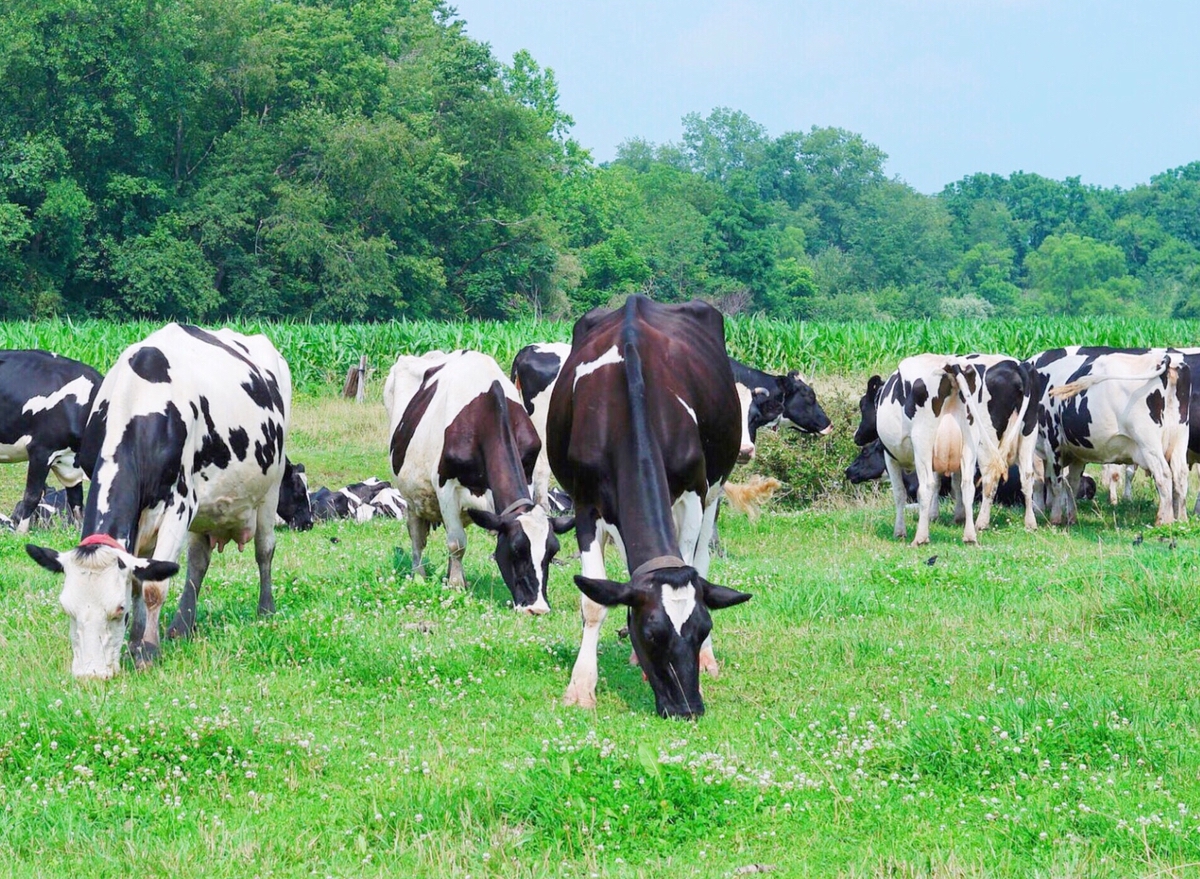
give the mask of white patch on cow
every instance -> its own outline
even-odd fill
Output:
[[[94,389],[93,383],[87,376],[79,376],[50,395],[32,397],[24,405],[23,412],[32,414],[52,409],[64,401],[69,397],[74,396],[80,404],[84,404],[89,399]]]
[[[543,574],[543,563],[546,553],[550,529],[550,525],[544,509],[536,506],[530,512],[519,515],[517,520],[530,543],[532,561],[538,584],[538,595],[534,605],[527,607],[518,607],[517,610],[526,610],[533,613],[544,613],[550,610],[546,599],[547,587]]]
[[[576,366],[572,388],[574,390],[577,386],[579,380],[604,366],[623,362],[623,358],[618,351],[617,346],[613,345],[598,358],[588,363],[583,363]]]
[[[0,463],[13,463],[28,461],[28,446],[32,439],[32,435],[26,435],[19,438],[13,443],[6,444],[0,442]]]
[[[685,586],[676,588],[666,584],[662,584],[662,601],[664,609],[676,632],[681,635],[683,626],[693,613],[696,607],[695,586],[689,583]]]
[[[738,395],[741,418],[741,436],[739,453],[742,458],[752,457],[755,451],[754,443],[750,439],[748,422],[753,393],[748,387],[740,383],[736,383],[735,387]]]
[[[695,410],[676,393],[676,397],[691,417],[694,423],[698,423],[698,422]]]

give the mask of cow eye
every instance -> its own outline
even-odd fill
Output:
[[[121,604],[116,607],[110,617],[115,620],[124,617],[126,612],[126,608],[124,604]]]

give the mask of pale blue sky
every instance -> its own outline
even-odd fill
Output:
[[[507,63],[517,49],[527,48],[539,63],[554,69],[560,85],[561,107],[576,118],[574,135],[600,161],[611,159],[619,142],[636,135],[658,143],[680,139],[682,115],[723,105],[743,111],[773,134],[836,125],[860,133],[890,155],[887,170],[927,193],[972,172],[1030,171],[1056,178],[1078,175],[1088,184],[1130,187],[1163,170],[1200,159],[1200,3],[1159,0],[893,0],[889,2],[772,0],[452,0],[472,37],[491,44],[496,55]]]

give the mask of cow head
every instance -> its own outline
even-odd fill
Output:
[[[592,600],[606,606],[625,605],[628,609],[630,638],[644,674],[654,693],[657,712],[662,717],[696,718],[705,712],[699,685],[699,652],[712,627],[710,611],[739,604],[750,599],[751,595],[708,582],[692,567],[685,565],[646,571],[637,570],[629,583],[575,576],[575,581],[579,589]]]
[[[753,390],[748,411],[747,423],[751,442],[755,442],[758,429],[766,427],[775,427],[783,415],[784,409],[784,401],[781,395],[773,395],[767,389],[759,387]]]
[[[857,457],[845,471],[846,477],[851,484],[857,484],[881,478],[886,468],[884,447],[878,438],[862,447]]]
[[[804,432],[822,435],[826,435],[832,431],[832,423],[818,403],[814,391],[800,376],[798,372],[792,371],[781,378],[780,384],[783,390],[783,416]]]
[[[866,392],[860,400],[859,406],[861,415],[861,422],[854,435],[853,440],[856,445],[865,446],[878,438],[876,423],[878,404],[878,394],[883,385],[883,379],[878,375],[874,375],[869,379]]]
[[[72,673],[78,679],[109,679],[119,672],[121,654],[132,607],[135,587],[140,592],[143,583],[155,583],[173,576],[180,567],[174,562],[136,558],[109,537],[99,539],[87,538],[71,551],[60,553],[51,549],[28,544],[25,550],[37,563],[48,570],[65,575],[60,604],[68,615],[73,656]]]
[[[292,462],[285,458],[285,467],[280,489],[277,511],[278,516],[292,529],[305,532],[313,527],[313,514],[308,492],[307,478],[304,465]]]
[[[475,523],[498,535],[495,559],[503,578],[511,593],[516,610],[535,615],[546,614],[550,610],[547,593],[549,563],[560,548],[556,535],[570,530],[574,525],[574,517],[549,517],[543,508],[526,499],[499,514],[486,510],[468,510],[468,514]]]

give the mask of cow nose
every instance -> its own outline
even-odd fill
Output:
[[[100,668],[88,668],[81,671],[74,672],[75,678],[80,681],[104,681],[113,678],[115,674],[115,669],[108,667],[102,667]]]
[[[819,435],[824,436],[829,434],[833,431],[833,427],[832,423],[825,428],[819,432]]]
[[[523,613],[533,616],[540,616],[549,613],[550,607],[545,602],[538,602],[537,604],[525,606],[520,606],[516,608],[517,611]]]
[[[740,447],[738,458],[738,463],[745,463],[755,457],[755,446],[752,444],[747,444]]]

